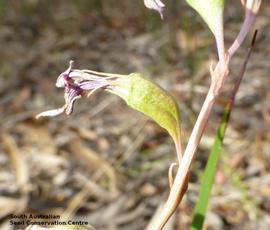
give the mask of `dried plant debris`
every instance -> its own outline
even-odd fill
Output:
[[[55,89],[55,80],[68,61],[72,59],[80,66],[103,71],[120,73],[141,72],[151,77],[163,87],[170,90],[182,109],[182,137],[184,144],[204,97],[208,79],[209,59],[216,53],[208,48],[212,43],[210,35],[205,33],[199,24],[192,24],[189,11],[183,11],[180,2],[181,20],[171,12],[170,0],[166,2],[165,20],[161,21],[157,14],[149,21],[152,14],[144,6],[143,1],[120,1],[116,4],[104,0],[96,1],[56,1],[52,4],[42,1],[4,1],[0,6],[0,39],[1,47],[0,70],[0,229],[48,229],[48,225],[10,225],[10,215],[33,214],[59,215],[63,220],[88,221],[89,226],[76,226],[82,229],[102,229],[137,230],[145,229],[148,223],[168,191],[167,169],[176,160],[172,143],[165,131],[141,115],[129,109],[117,97],[105,93],[92,95],[91,101],[85,97],[81,99],[72,115],[67,118],[61,115],[52,119],[35,120],[34,116],[49,105],[57,107],[63,103],[63,92]],[[262,9],[255,26],[259,29],[259,38],[238,95],[226,136],[222,160],[216,180],[207,225],[213,229],[270,229],[270,176],[270,140],[269,73],[270,3],[263,0]],[[188,226],[191,216],[191,211],[198,193],[199,178],[204,167],[216,128],[215,121],[219,121],[226,96],[230,90],[242,59],[246,53],[245,44],[232,62],[231,75],[213,113],[192,172],[190,190],[171,225],[170,230]],[[226,22],[233,21],[235,26],[227,28],[227,44],[236,35],[240,25],[235,17],[237,10],[242,10],[240,4],[228,10]],[[196,35],[196,40],[189,39],[191,31]],[[50,226],[54,229],[64,229],[57,226]]]

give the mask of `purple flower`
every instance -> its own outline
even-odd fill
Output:
[[[85,91],[90,91],[89,96],[95,91],[101,88],[105,89],[109,84],[107,80],[112,77],[107,77],[103,75],[99,75],[97,72],[80,70],[73,69],[73,61],[70,62],[68,69],[59,75],[56,83],[56,87],[65,87],[65,92],[64,96],[65,100],[65,105],[60,108],[47,111],[41,113],[36,116],[36,118],[51,116],[56,116],[61,114],[65,112],[68,115],[72,113],[74,106],[75,101],[80,98],[81,98]]]
[[[144,0],[144,3],[147,8],[152,9],[158,11],[161,17],[162,20],[164,18],[163,13],[163,9],[165,6],[166,5],[162,2],[160,1],[162,0]]]

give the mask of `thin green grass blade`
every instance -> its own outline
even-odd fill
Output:
[[[190,229],[193,230],[197,230],[202,229],[207,209],[208,203],[211,193],[211,191],[213,183],[217,168],[217,165],[219,158],[226,129],[229,119],[231,108],[231,103],[228,103],[225,109],[223,116],[216,134],[214,144],[211,150],[210,154],[205,170],[202,180],[201,189],[200,189],[198,201],[196,205],[193,219],[192,224]]]

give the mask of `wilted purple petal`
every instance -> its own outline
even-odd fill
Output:
[[[162,2],[160,1],[162,0],[144,0],[144,3],[147,8],[152,9],[158,11],[161,17],[162,20],[164,18],[163,13],[163,9],[165,6],[166,5]]]
[[[100,80],[90,81],[85,81],[78,84],[79,87],[83,90],[93,90],[97,88],[101,88],[107,86],[108,84],[106,80],[104,79],[98,79]]]
[[[81,98],[83,91],[79,86],[71,84],[72,83],[66,83],[65,93],[65,97],[66,107],[65,111],[67,115],[71,114],[73,110],[74,104],[77,99]]]
[[[106,77],[101,74],[101,76],[96,72],[86,72],[82,70],[73,70],[73,61],[70,61],[68,69],[59,75],[58,79],[57,77],[56,87],[65,87],[65,92],[64,96],[65,100],[65,104],[62,108],[47,111],[40,113],[35,117],[38,118],[48,116],[55,116],[59,115],[64,112],[68,115],[72,113],[75,102],[78,99],[83,95],[85,91],[90,91],[89,95],[94,92],[98,89],[102,88],[106,88],[109,84],[107,80],[111,77]]]
[[[66,105],[65,112],[68,116],[69,115],[73,112],[74,104],[77,99],[81,98],[81,95],[77,95],[79,96],[75,96],[71,98],[70,97],[68,103]]]
[[[256,15],[258,12],[262,1],[260,0],[245,0],[247,1],[242,1],[243,6],[244,4],[245,10],[246,8],[246,13],[248,13],[247,11],[252,11],[252,13]]]
[[[61,114],[65,111],[66,108],[65,104],[63,107],[56,109],[46,111],[42,112],[37,115],[36,114],[36,119],[39,119],[41,117],[50,117],[57,116]]]
[[[69,76],[71,72],[73,67],[74,61],[71,60],[69,63],[69,66],[67,70],[60,74],[58,78],[57,79],[56,83],[56,87],[60,88],[65,86],[66,81],[70,80],[69,79]]]

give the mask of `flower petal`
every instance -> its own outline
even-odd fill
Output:
[[[70,99],[66,105],[65,112],[68,116],[69,115],[73,112],[74,104],[77,99],[81,98],[81,95],[76,96],[71,98]]]
[[[93,90],[99,88],[105,87],[108,86],[108,82],[104,79],[96,79],[98,80],[90,81],[85,81],[78,84],[79,87],[83,90]]]
[[[162,20],[164,18],[163,13],[163,9],[165,6],[166,5],[162,2],[160,1],[162,0],[144,0],[144,3],[147,8],[152,9],[158,11],[161,17]]]
[[[65,82],[68,80],[65,78],[69,78],[69,74],[70,74],[73,68],[74,61],[72,60],[70,60],[69,64],[69,68],[68,66],[67,70],[60,74],[58,78],[57,79],[56,83],[56,87],[60,88],[65,86]]]
[[[61,114],[65,111],[66,107],[66,105],[63,106],[63,107],[56,109],[46,111],[42,112],[35,116],[37,117],[34,118],[39,119],[41,117],[50,117],[57,116]]]

